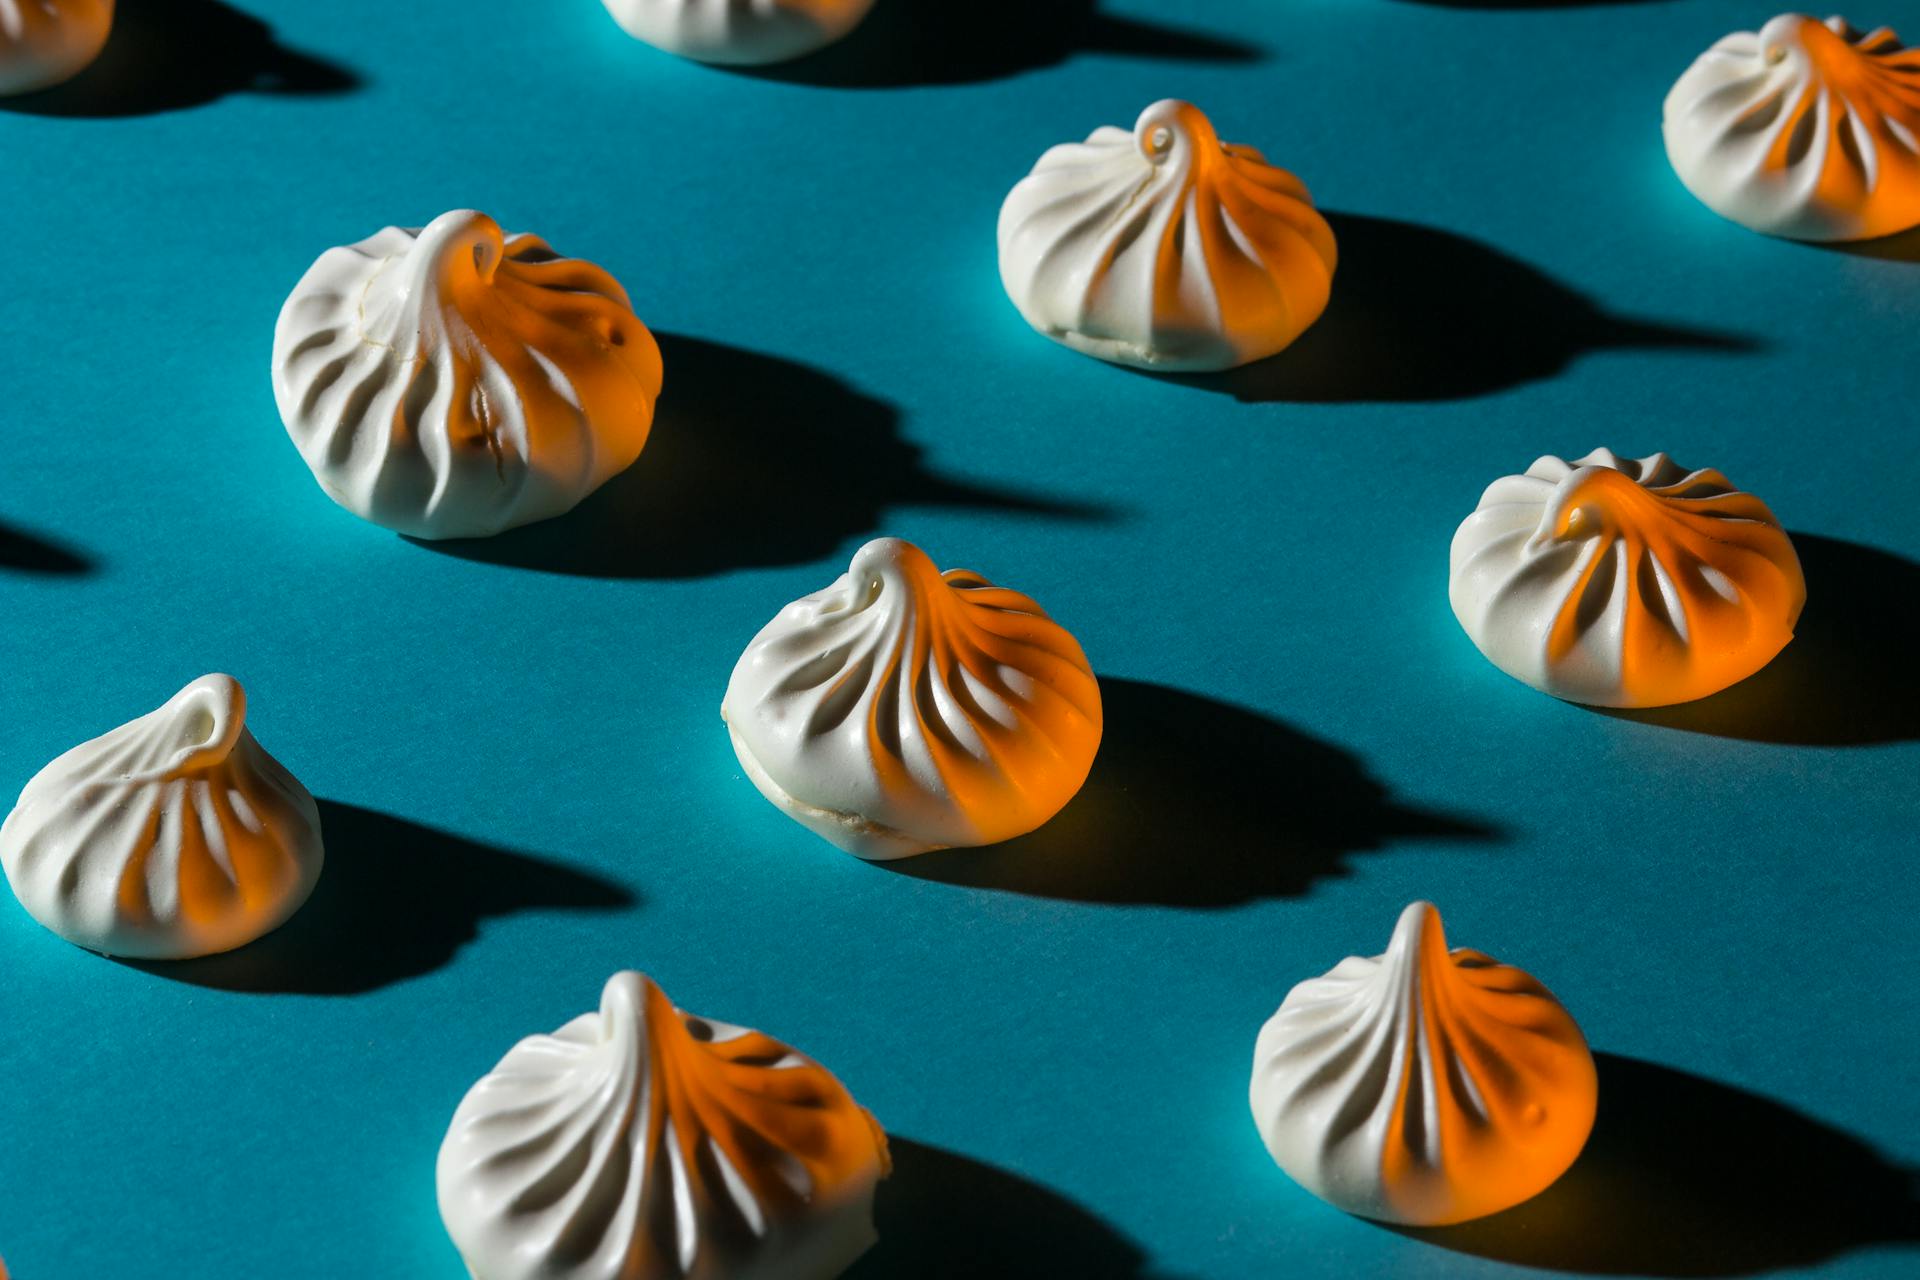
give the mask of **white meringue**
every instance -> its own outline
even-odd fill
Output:
[[[1905,48],[1888,28],[1861,33],[1837,16],[1824,22],[1788,13],[1770,20],[1759,32],[1738,32],[1717,42],[1683,74],[1665,99],[1663,130],[1668,155],[1677,174],[1696,197],[1724,217],[1766,234],[1816,241],[1844,241],[1888,235],[1920,224],[1920,51]]]
[[[326,251],[301,279],[280,314],[274,337],[273,382],[282,421],[321,486],[337,503],[376,524],[421,538],[474,537],[562,514],[637,459],[648,436],[663,378],[659,348],[615,279],[591,263],[560,257],[534,235],[507,235],[485,214],[464,210],[443,214],[422,231],[389,227],[357,245]]]
[[[1009,194],[999,215],[999,269],[1008,294],[1029,325],[1069,347],[1115,363],[1163,371],[1219,371],[1262,359],[1289,345],[1321,315],[1329,299],[1337,257],[1335,237],[1300,181],[1249,147],[1221,143],[1206,115],[1189,103],[1167,99],[1145,109],[1133,130],[1099,128],[1083,143],[1053,147]]]
[[[1347,958],[1325,976],[1296,985],[1258,1036],[1249,1095],[1254,1119],[1272,1157],[1301,1186],[1347,1212],[1396,1223],[1431,1226],[1458,1222],[1508,1209],[1545,1189],[1573,1164],[1589,1136],[1596,1112],[1597,1074],[1587,1043],[1570,1015],[1542,985],[1525,973],[1468,948],[1448,951],[1438,911],[1418,901],[1404,909],[1385,955]]]
[[[257,742],[245,724],[246,694],[233,678],[215,673],[190,683],[159,709],[62,754],[31,780],[0,830],[0,861],[18,899],[42,925],[77,945],[118,957],[181,960],[231,950],[272,931],[303,905],[322,870],[323,848],[317,804],[307,790]]]
[[[922,550],[898,538],[868,542],[834,584],[785,607],[750,643],[733,671],[721,710],[742,766],[764,795],[790,816],[838,846],[863,858],[885,860],[945,847],[996,843],[1030,831],[1056,814],[1085,782],[1101,738],[1102,710],[1098,684],[1078,643],[1032,600],[963,569],[940,572]]]
[[[1660,453],[1636,461],[1601,449],[1571,464],[1550,456],[1538,459],[1525,474],[1494,481],[1451,541],[1449,597],[1459,622],[1487,658],[1508,674],[1557,697],[1596,706],[1651,707],[1703,698],[1760,670],[1790,641],[1805,599],[1806,586],[1792,543],[1763,501],[1733,488],[1717,470],[1686,471]]]
[[[796,59],[840,40],[861,23],[876,0],[602,0],[611,14],[629,35],[671,53],[712,64],[763,65]]]
[[[115,9],[115,0],[0,0],[0,96],[21,94],[48,88],[70,79],[96,60],[110,35]]]
[[[766,1035],[678,1011],[648,977],[627,970],[606,983],[599,1012],[578,1017],[554,1033],[521,1040],[461,1101],[439,1153],[436,1179],[442,1219],[475,1280],[830,1280],[876,1241],[871,1214],[875,1185],[889,1173],[887,1142],[878,1124],[825,1068]]]

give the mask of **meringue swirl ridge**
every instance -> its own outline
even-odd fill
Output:
[[[1730,34],[1702,55],[1677,81],[1663,105],[1663,135],[1674,170],[1694,195],[1723,216],[1764,233],[1813,241],[1857,240],[1889,235],[1920,224],[1920,50],[1906,48],[1889,28],[1860,32],[1838,16],[1824,21],[1787,13],[1771,20],[1760,31]]]
[[[470,1091],[457,1110],[437,1162],[442,1216],[477,1280],[827,1280],[872,1244],[872,1190],[889,1170],[885,1135],[827,1070],[769,1036],[680,1012],[651,979],[629,970],[607,982],[598,1013],[583,1015],[553,1034],[525,1039]]]
[[[1334,235],[1298,177],[1269,163],[1257,149],[1222,142],[1206,115],[1190,103],[1166,99],[1145,109],[1132,131],[1103,126],[1082,143],[1054,147],[1009,195],[1000,214],[998,235],[1002,280],[1011,299],[1032,327],[1061,343],[1111,362],[1164,371],[1218,371],[1260,359],[1286,347],[1318,318],[1327,305],[1338,255]]]
[[[1534,1196],[1566,1171],[1585,1144],[1595,1116],[1597,1076],[1585,1039],[1560,1003],[1532,976],[1472,949],[1448,950],[1438,911],[1418,901],[1403,911],[1386,954],[1373,958],[1350,957],[1325,976],[1297,985],[1258,1036],[1250,1096],[1255,1119],[1275,1161],[1306,1188],[1348,1212],[1405,1224],[1444,1225],[1496,1212]]]
[[[317,480],[332,499],[372,522],[421,538],[473,537],[561,514],[636,459],[647,441],[662,380],[661,353],[616,280],[594,264],[559,256],[538,236],[505,234],[491,217],[463,209],[443,215],[421,231],[388,228],[365,241],[323,254],[289,297],[275,332],[274,385],[283,422]]]
[[[246,693],[234,678],[216,673],[190,683],[159,709],[59,756],[30,781],[0,831],[0,860],[19,900],[43,925],[78,945],[122,958],[183,959],[232,950],[276,928],[306,901],[320,873],[323,855],[318,806],[311,795],[246,729]]]
[[[1703,698],[1756,672],[1790,642],[1807,590],[1791,541],[1767,506],[1711,469],[1687,471],[1663,454],[1627,460],[1603,448],[1571,464],[1551,456],[1538,459],[1525,474],[1496,480],[1455,534],[1451,550],[1450,599],[1462,626],[1486,656],[1509,674],[1556,696],[1597,706],[1649,707]]]
[[[891,858],[947,846],[995,843],[1030,830],[1056,813],[1086,780],[1102,727],[1098,685],[1077,642],[1030,598],[963,569],[940,572],[922,550],[898,539],[879,539],[862,548],[836,584],[789,606],[748,646],[734,672],[722,710],[743,764],[767,797],[825,837],[865,858]]]

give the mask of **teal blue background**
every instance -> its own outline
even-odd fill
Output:
[[[460,1276],[434,1207],[433,1156],[456,1101],[514,1040],[591,1009],[609,972],[642,967],[689,1009],[768,1030],[826,1062],[898,1138],[901,1174],[881,1193],[883,1244],[859,1276],[1464,1277],[1522,1273],[1914,1275],[1920,1123],[1916,821],[1920,240],[1849,251],[1770,241],[1713,217],[1672,178],[1658,139],[1661,96],[1695,53],[1769,11],[1718,1],[1472,8],[1377,0],[1103,0],[1100,6],[883,0],[870,29],[819,64],[768,76],[691,66],[626,39],[594,0],[127,1],[109,62],[70,93],[0,109],[0,787],[215,669],[245,681],[256,735],[327,802],[329,867],[317,898],[282,934],[222,961],[138,969],[67,947],[0,894],[0,1249],[19,1278]],[[426,548],[355,520],[322,497],[277,423],[266,366],[276,309],[320,250],[468,205],[611,269],[664,343],[668,381],[656,438],[633,471],[570,518],[478,547]],[[843,856],[773,811],[741,776],[716,713],[732,662],[758,626],[883,531],[1032,594],[1080,637],[1109,691],[1108,745],[1088,791],[1050,828],[1013,846],[877,868]],[[1579,1167],[1538,1202],[1473,1228],[1406,1234],[1340,1215],[1295,1187],[1266,1158],[1244,1102],[1254,1034],[1293,983],[1383,944],[1403,903],[1438,902],[1454,939],[1524,965],[1560,994],[1603,1057],[1600,1129]],[[1447,541],[1491,479],[1602,445],[1719,468],[1768,500],[1802,544],[1812,594],[1800,640],[1754,682],[1692,709],[1632,717],[1567,706],[1512,682],[1476,655],[1446,606]],[[997,204],[1045,147],[1184,96],[1308,181],[1344,248],[1333,310],[1293,352],[1238,379],[1160,381],[1081,358],[1030,333],[998,288]]]

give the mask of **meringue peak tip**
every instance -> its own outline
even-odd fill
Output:
[[[916,544],[898,537],[887,536],[870,540],[857,551],[850,562],[850,568],[855,575],[888,570],[911,573],[916,571],[937,574],[938,570],[928,554]]]
[[[600,1004],[603,1020],[610,1024],[617,1021],[637,1022],[643,1019],[649,1006],[659,1000],[665,999],[664,992],[654,980],[640,971],[628,969],[616,972],[604,983]]]
[[[1425,900],[1417,900],[1404,907],[1398,918],[1389,947],[1389,953],[1400,954],[1415,952],[1430,940],[1436,943],[1443,952],[1446,948],[1444,927],[1440,912],[1434,904]]]
[[[222,672],[212,672],[193,679],[180,691],[180,695],[199,694],[212,694],[228,701],[243,703],[246,695],[244,687],[237,678]]]
[[[1192,138],[1209,137],[1215,133],[1209,115],[1192,102],[1176,98],[1166,98],[1152,103],[1142,111],[1136,123],[1136,133],[1145,138],[1150,130],[1163,127],[1175,129]]]

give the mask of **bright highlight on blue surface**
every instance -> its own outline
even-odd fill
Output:
[[[1430,5],[1399,0],[1117,0],[969,5],[883,0],[871,28],[817,65],[747,76],[674,61],[624,37],[597,2],[125,1],[122,28],[88,97],[0,106],[0,428],[10,449],[0,487],[0,790],[209,670],[246,682],[253,730],[324,801],[330,863],[314,901],[282,934],[219,962],[135,968],[73,949],[0,901],[0,1249],[18,1277],[459,1277],[434,1209],[433,1154],[461,1093],[517,1039],[587,1011],[614,970],[643,968],[687,1006],[776,1034],[827,1064],[897,1137],[877,1250],[858,1277],[1073,1275],[1107,1277],[1911,1274],[1920,1119],[1913,838],[1920,759],[1914,361],[1920,258],[1914,239],[1834,251],[1759,238],[1697,206],[1665,167],[1658,106],[1671,81],[1713,38],[1771,15],[1736,3]],[[457,207],[476,207],[613,272],[662,341],[667,380],[656,436],[633,471],[568,519],[479,545],[417,545],[352,519],[318,492],[276,419],[266,370],[273,315],[320,250]],[[1108,739],[1087,791],[1054,824],[1012,846],[875,867],[852,861],[777,814],[740,775],[716,710],[738,651],[779,605],[828,582],[879,531],[1034,595],[1082,641],[1107,691]],[[1561,1184],[1509,1216],[1441,1233],[1401,1234],[1338,1214],[1289,1183],[1263,1152],[1245,1102],[1254,1035],[1294,982],[1383,944],[1402,905],[1436,901],[1454,939],[1525,967],[1565,1001],[1600,1055],[1600,1120],[1589,1152]],[[1608,716],[1536,695],[1482,661],[1446,608],[1447,540],[1494,477],[1601,445],[1725,470],[1794,531],[1811,591],[1799,638],[1769,670],[1719,700],[1666,712]],[[1307,181],[1342,245],[1332,308],[1291,353],[1234,379],[1159,380],[1100,365],[1034,336],[999,292],[992,234],[1000,199],[1044,149],[1176,94]]]

